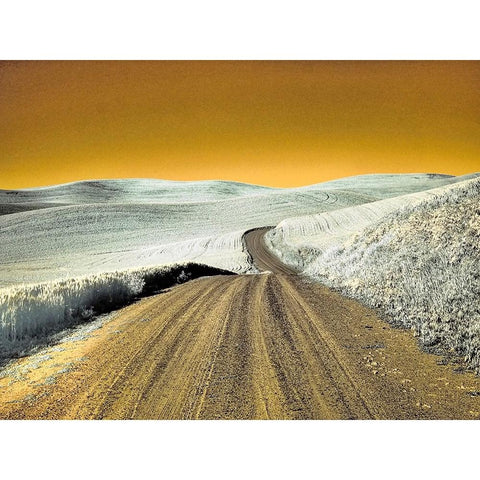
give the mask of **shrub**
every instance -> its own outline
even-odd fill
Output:
[[[105,313],[121,307],[141,296],[146,296],[178,283],[182,283],[190,279],[206,275],[225,274],[233,274],[230,272],[199,264],[188,263],[188,264],[131,270],[100,274],[60,281],[10,287],[0,290],[0,355],[7,356],[14,346],[20,342],[27,344],[36,337],[42,337],[77,323],[91,319],[95,315]]]

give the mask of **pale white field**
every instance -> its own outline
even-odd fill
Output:
[[[223,181],[177,182],[138,179],[89,181],[33,189],[0,191],[0,259],[1,339],[8,344],[46,332],[51,324],[57,329],[71,320],[72,312],[79,318],[90,318],[92,299],[100,289],[104,295],[134,296],[141,292],[147,272],[168,276],[189,262],[245,273],[255,272],[242,239],[244,232],[252,228],[278,225],[270,238],[277,252],[281,252],[285,260],[305,264],[330,245],[336,244],[384,215],[429,196],[423,191],[468,181],[466,177],[425,174],[391,175],[386,174],[354,177],[299,188],[281,189]]]
[[[420,175],[372,175],[355,177],[294,189],[277,189],[224,181],[188,182],[173,182],[154,180],[120,180],[80,182],[57,186],[14,191],[0,191],[0,203],[5,211],[17,212],[0,216],[0,243],[3,247],[0,262],[0,286],[74,278],[78,276],[148,266],[155,266],[185,261],[195,261],[239,272],[251,272],[251,266],[243,249],[241,238],[244,231],[252,228],[276,225],[286,218],[335,210],[397,195],[419,191],[458,181],[455,176]]]
[[[448,185],[464,184],[470,180],[477,178],[480,174],[472,174],[464,176],[455,177],[455,181],[445,185],[430,189],[402,195],[344,208],[308,215],[289,218],[282,221],[267,235],[267,241],[273,250],[288,263],[296,264],[300,259],[307,264],[311,255],[310,249],[314,249],[317,256],[319,252],[326,252],[331,248],[340,245],[354,234],[373,224],[389,214],[400,210],[410,205],[414,205],[432,196],[441,195],[449,191]],[[297,254],[300,250],[302,255]]]

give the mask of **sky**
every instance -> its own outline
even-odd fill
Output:
[[[370,173],[432,172],[458,175],[480,171],[480,62],[356,61],[159,61],[153,62],[129,61],[2,61],[0,65],[0,189],[35,187],[88,179],[113,178],[153,178],[175,180],[223,179],[281,187],[305,185],[347,176]]]

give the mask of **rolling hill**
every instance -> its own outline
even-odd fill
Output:
[[[89,181],[32,189],[0,191],[0,241],[2,252],[0,259],[1,335],[7,346],[24,338],[46,333],[51,325],[60,328],[72,320],[72,315],[77,319],[90,318],[99,292],[113,304],[117,303],[115,296],[130,298],[140,293],[150,278],[190,276],[193,263],[240,273],[256,273],[243,240],[244,232],[251,229],[278,225],[269,238],[273,247],[283,253],[284,260],[309,265],[330,245],[338,244],[354,232],[403,207],[435,195],[435,191],[469,183],[469,178],[430,174],[386,175],[352,177],[298,188],[280,189],[224,181],[180,182],[137,179]]]
[[[459,178],[439,175],[414,174],[408,175],[370,175],[350,178],[293,189],[277,189],[225,181],[177,182],[154,180],[113,180],[80,182],[50,187],[11,191],[0,191],[0,205],[3,212],[12,212],[0,216],[0,242],[2,246],[2,256],[0,262],[0,286],[55,280],[122,269],[150,266],[193,260],[236,271],[251,271],[251,266],[243,249],[241,235],[248,229],[277,224],[286,218],[319,213],[372,202],[376,200],[457,182]]]

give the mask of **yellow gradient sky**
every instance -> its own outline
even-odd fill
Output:
[[[179,180],[226,179],[276,186],[295,186],[315,183],[339,177],[376,172],[438,172],[458,175],[480,170],[480,62],[87,62],[37,62],[0,62],[0,188],[22,188],[97,178],[154,178]]]

